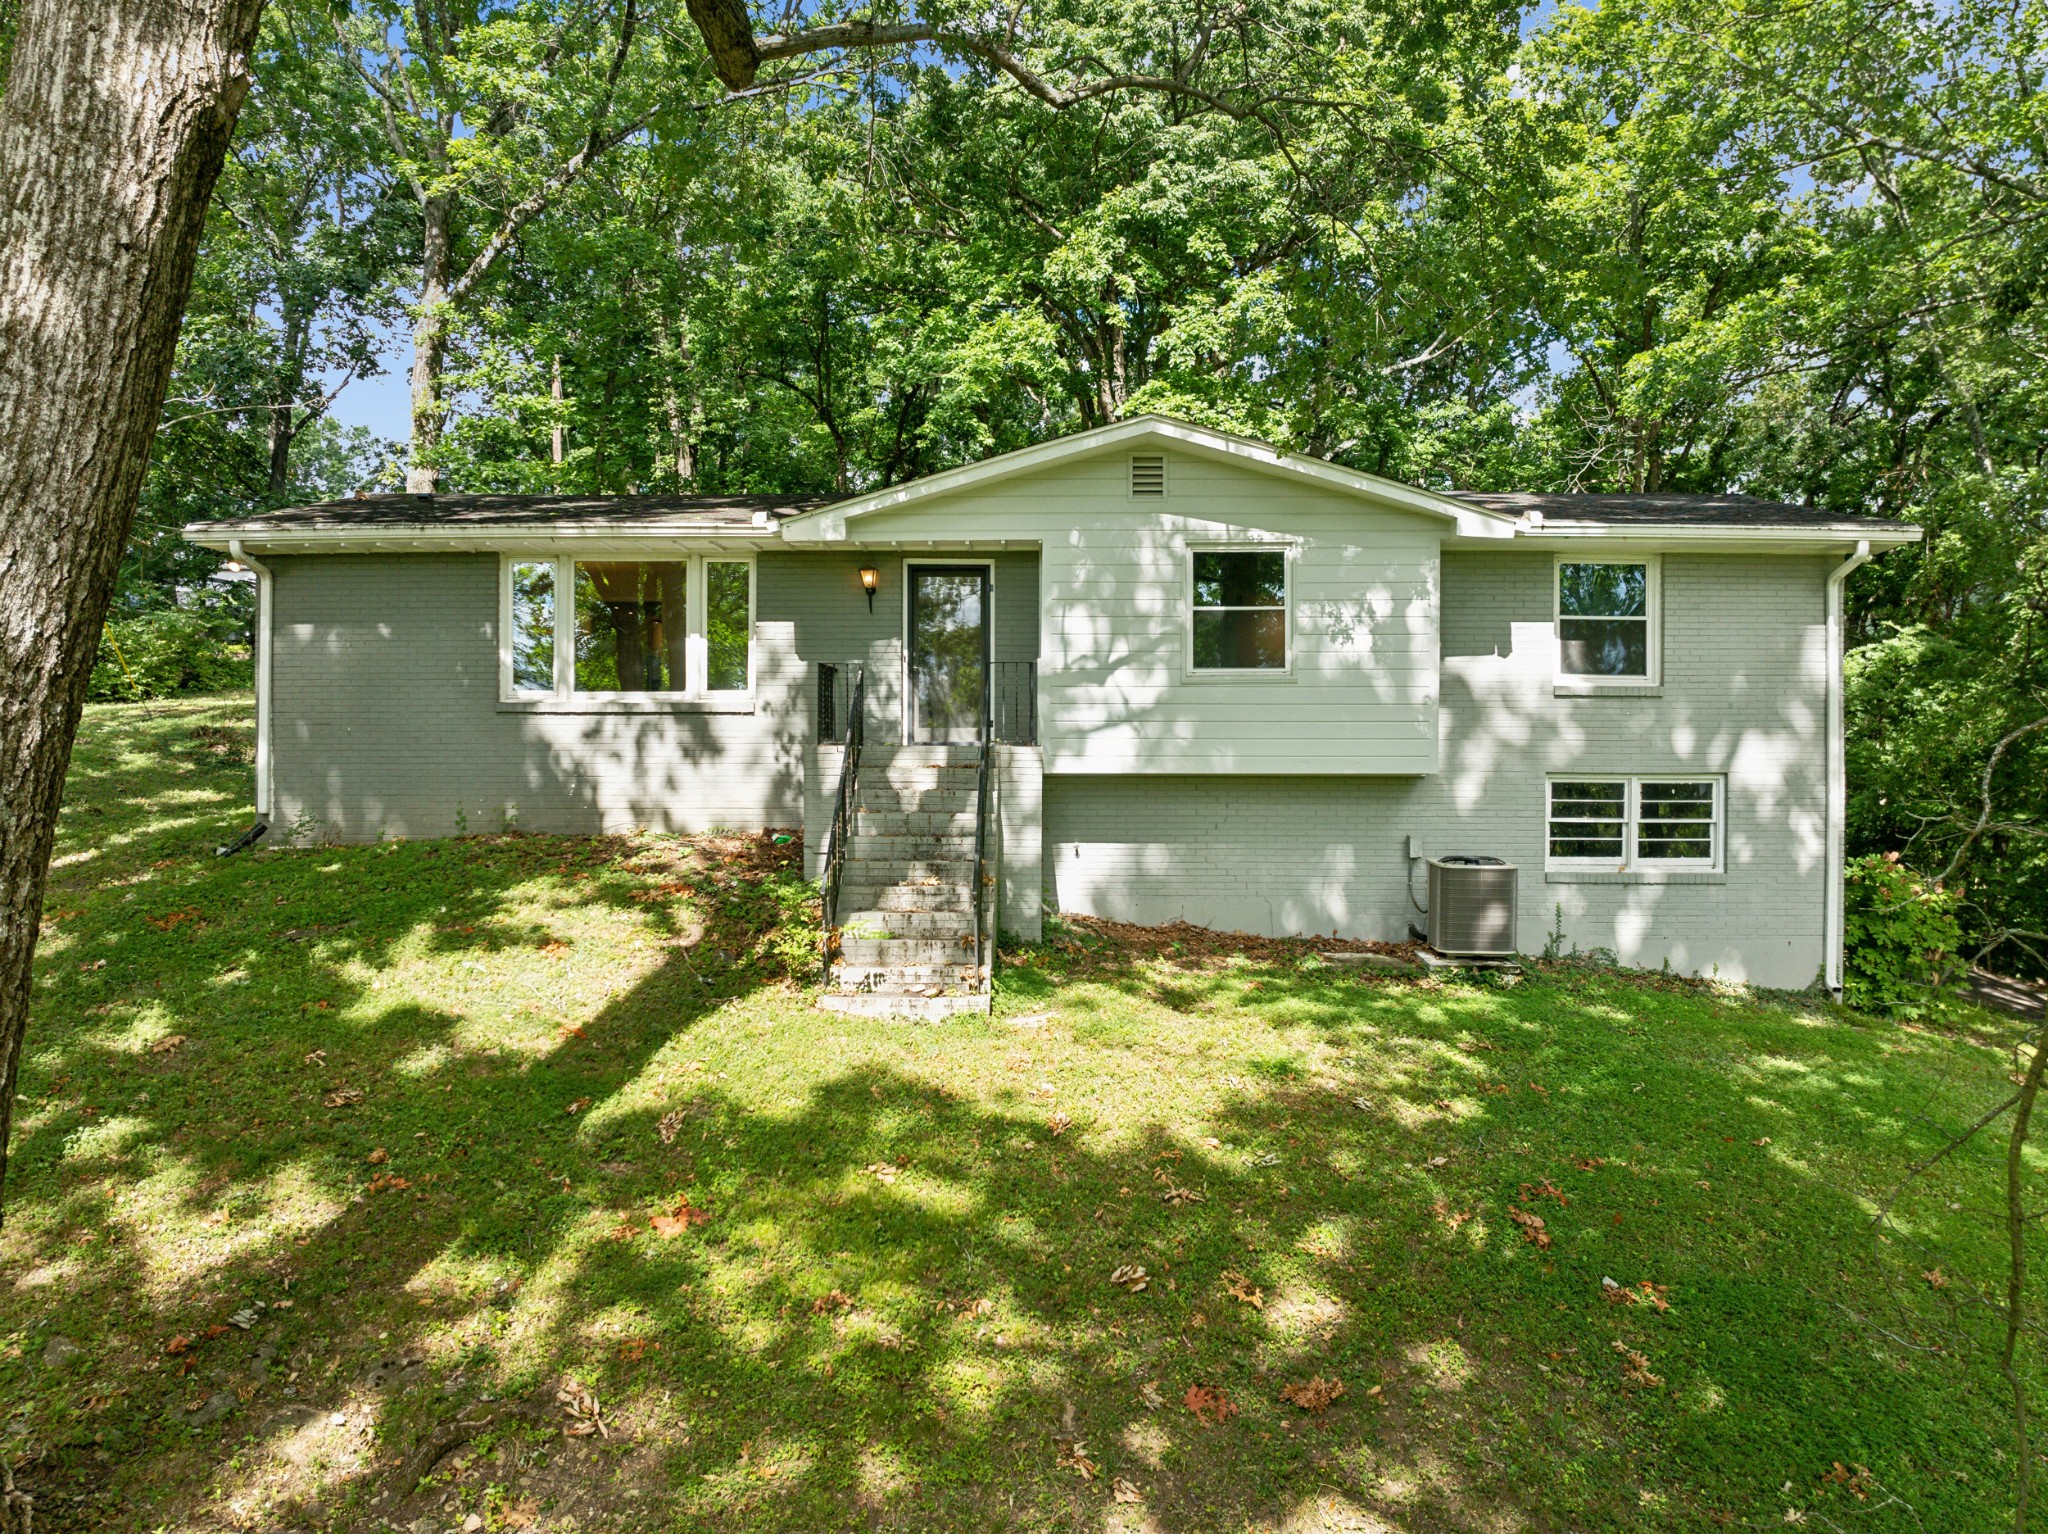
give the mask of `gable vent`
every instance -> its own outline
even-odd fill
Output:
[[[1163,455],[1134,455],[1130,461],[1130,494],[1134,497],[1158,498],[1165,495],[1165,461]]]

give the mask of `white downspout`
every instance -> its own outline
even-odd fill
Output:
[[[255,815],[266,823],[271,813],[271,790],[270,777],[273,575],[268,567],[247,553],[239,539],[230,539],[228,547],[232,558],[255,572],[258,577],[255,668]]]
[[[1859,540],[1853,553],[1829,574],[1826,584],[1827,640],[1826,799],[1824,934],[1824,983],[1832,997],[1839,1000],[1842,994],[1845,933],[1844,891],[1846,806],[1844,671],[1845,650],[1844,589],[1847,577],[1871,558],[1869,540]]]

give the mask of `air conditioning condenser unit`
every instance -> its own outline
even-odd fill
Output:
[[[1474,855],[1451,855],[1428,859],[1428,939],[1431,949],[1448,956],[1505,957],[1518,953],[1516,917],[1517,867],[1503,859]]]

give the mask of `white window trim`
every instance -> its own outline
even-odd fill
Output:
[[[1724,776],[1712,773],[1622,774],[1590,771],[1553,774],[1543,782],[1541,811],[1546,872],[1624,873],[1653,872],[1716,874],[1725,872],[1726,822],[1726,788]],[[1711,860],[1642,858],[1637,854],[1641,787],[1646,784],[1704,782],[1712,784]],[[1624,787],[1622,854],[1621,860],[1553,857],[1550,852],[1554,784],[1561,783],[1621,783]]]
[[[628,711],[673,704],[752,705],[759,661],[756,640],[757,569],[752,554],[658,552],[616,556],[535,551],[503,550],[500,554],[498,582],[499,701],[508,704],[575,704],[581,708],[598,709],[615,704]],[[685,639],[685,688],[667,691],[577,691],[574,686],[575,631],[574,564],[607,559],[684,564],[688,624]],[[555,683],[550,691],[518,690],[513,681],[512,567],[546,563],[554,568]],[[707,563],[735,563],[747,566],[747,681],[744,689],[712,691],[708,689]]]
[[[1642,691],[1662,686],[1662,662],[1661,557],[1653,553],[1598,555],[1560,552],[1554,559],[1551,582],[1553,605],[1553,633],[1556,643],[1554,684],[1558,692]],[[1646,567],[1646,675],[1613,677],[1567,673],[1562,668],[1563,646],[1561,599],[1561,574],[1563,566],[1588,564],[1639,565]]]
[[[1296,637],[1295,614],[1295,565],[1300,546],[1293,541],[1239,539],[1188,541],[1183,551],[1183,616],[1184,676],[1194,681],[1251,681],[1290,678],[1294,671]],[[1283,554],[1284,664],[1279,668],[1241,667],[1223,668],[1198,666],[1195,661],[1194,618],[1196,610],[1193,570],[1196,556],[1205,553],[1277,553]]]

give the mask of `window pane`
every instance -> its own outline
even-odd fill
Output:
[[[748,686],[750,621],[748,565],[739,562],[715,561],[706,562],[706,619],[709,691],[742,691]]]
[[[578,562],[575,567],[576,636],[575,688],[584,692],[681,691],[685,685],[686,603],[685,562]]]
[[[1561,668],[1565,675],[1628,677],[1648,677],[1647,619],[1608,619],[1564,618],[1561,623]]]
[[[1197,607],[1284,607],[1286,554],[1280,552],[1198,552],[1193,555],[1194,603]]]
[[[1549,856],[1553,859],[1576,859],[1619,863],[1623,861],[1627,786],[1625,780],[1588,780],[1580,781],[1554,781],[1550,786]]]
[[[552,692],[555,684],[554,670],[555,638],[554,568],[551,562],[517,563],[511,569],[511,647],[514,690]]]
[[[1566,564],[1559,567],[1559,612],[1561,617],[1643,617],[1647,615],[1647,564],[1588,564]]]
[[[1194,665],[1201,669],[1281,669],[1285,667],[1285,613],[1283,609],[1257,608],[1253,609],[1197,609],[1193,615]]]
[[[1714,855],[1713,834],[1714,791],[1711,781],[1687,782],[1647,782],[1639,785],[1638,858],[1646,860],[1692,860],[1711,861]]]

